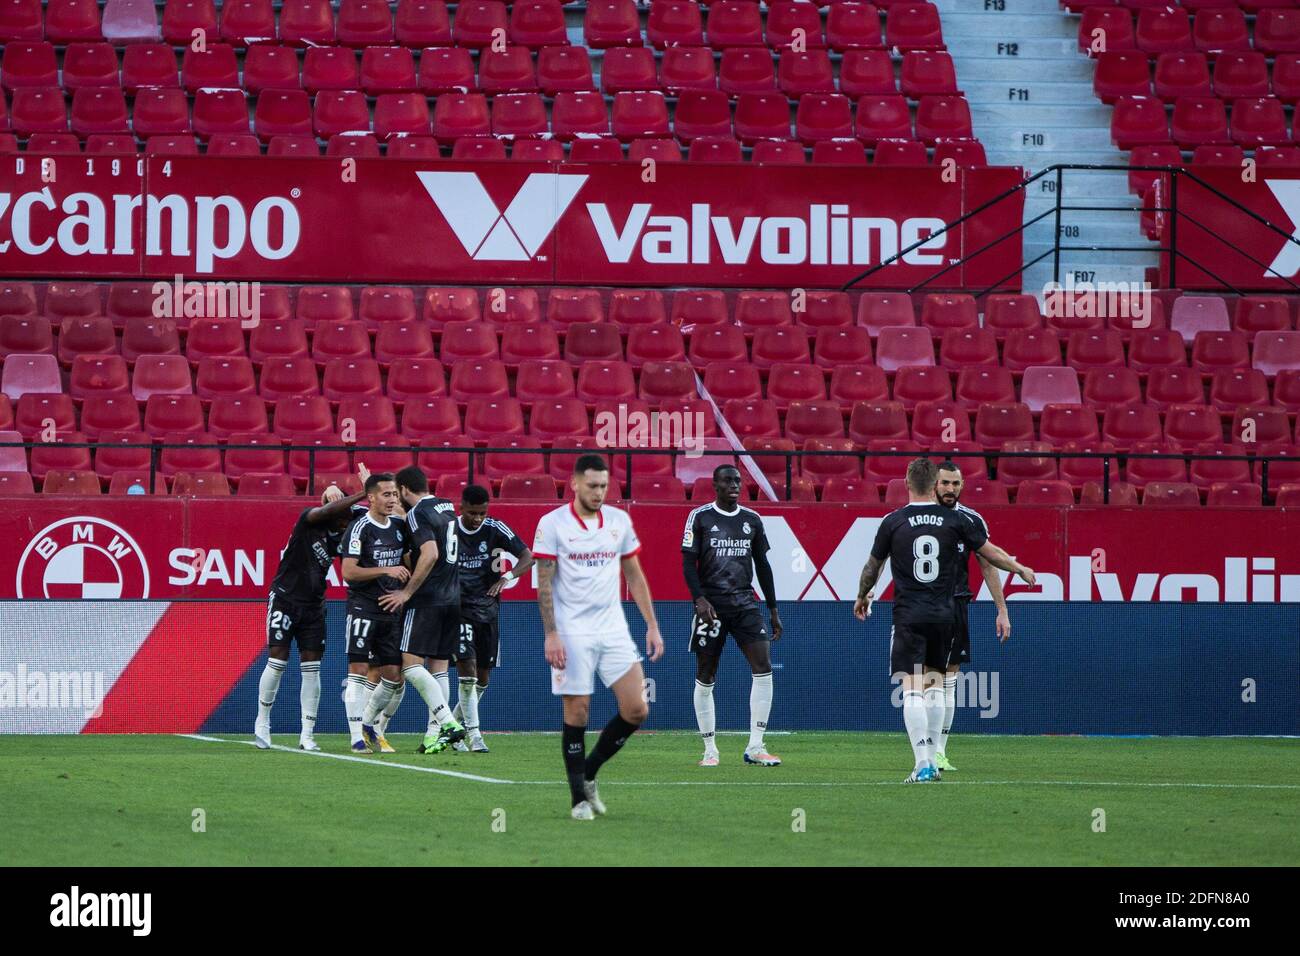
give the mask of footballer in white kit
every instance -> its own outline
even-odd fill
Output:
[[[571,502],[544,515],[538,525],[532,550],[538,569],[538,605],[546,635],[545,654],[551,669],[552,692],[562,698],[564,759],[571,790],[573,818],[590,819],[606,811],[595,786],[596,773],[625,743],[648,716],[640,654],[632,640],[621,602],[621,576],[626,575],[629,589],[647,623],[646,648],[652,662],[664,652],[647,583],[637,555],[641,547],[628,513],[602,504],[609,484],[609,469],[601,455],[579,455],[572,480],[575,497]],[[590,699],[597,677],[616,694],[618,709],[589,755],[584,751]]]

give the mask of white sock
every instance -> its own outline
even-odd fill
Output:
[[[716,723],[715,708],[713,694],[714,684],[702,684],[697,678],[695,683],[694,698],[694,707],[698,725],[706,754],[717,754],[715,731]]]
[[[404,668],[403,675],[405,681],[415,688],[427,705],[430,713],[429,732],[437,732],[449,716],[449,709],[446,698],[438,681],[423,665],[417,664]]]
[[[301,685],[300,690],[301,724],[301,738],[311,738],[314,734],[320,696],[320,660],[310,662],[300,662]]]
[[[475,700],[475,707],[481,728],[481,723],[482,701],[488,686],[480,682],[476,681]]]
[[[406,685],[403,680],[396,692],[380,714],[376,718],[375,728],[381,735],[385,734],[390,720],[399,708],[406,691]]]
[[[944,720],[944,690],[937,686],[924,690],[923,699],[927,728],[927,737],[929,741],[928,751],[931,762],[934,763],[934,755],[938,750],[938,743],[941,737]]]
[[[479,719],[477,701],[477,679],[473,677],[461,677],[459,681],[459,695],[458,708],[464,714],[463,718],[458,718],[472,734],[477,734],[479,730]]]
[[[428,732],[432,733],[440,729],[442,725],[451,716],[449,681],[449,673],[446,669],[441,671],[430,672],[438,687],[441,695],[441,699],[445,702],[448,709],[446,714],[435,714],[431,708],[428,728]]]
[[[922,692],[914,690],[904,691],[902,707],[905,726],[915,758],[915,769],[919,769],[932,761],[932,751],[929,743],[926,707]]]
[[[392,697],[396,694],[401,684],[382,677],[379,685],[372,691],[363,711],[362,724],[368,726],[373,726],[377,717],[391,701]]]
[[[274,703],[283,674],[288,662],[269,657],[259,680],[257,722],[269,722],[271,714],[271,709]]]
[[[344,692],[344,702],[351,742],[355,743],[362,740],[361,727],[362,715],[365,704],[372,687],[363,675],[352,673],[348,673],[346,680],[346,684]]]
[[[763,738],[768,723],[773,697],[773,674],[769,673],[753,675],[752,679],[750,703],[751,719],[750,739],[746,750],[752,751],[763,749]]]
[[[937,747],[938,752],[946,755],[948,739],[955,715],[956,703],[956,694],[957,674],[946,674],[943,681],[944,709],[943,724]]]

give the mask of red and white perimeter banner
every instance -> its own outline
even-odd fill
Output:
[[[862,284],[897,287],[915,284],[1013,231],[1022,220],[1023,192],[1017,192],[940,237],[933,233],[1021,181],[1019,168],[968,169],[661,164],[650,173],[638,163],[476,163],[316,158],[268,160],[244,157],[0,157],[0,275],[74,276],[80,278],[185,276],[278,281],[534,283],[638,285],[834,286],[916,243],[924,243]],[[1021,245],[1018,233],[943,274],[935,287],[988,287],[1020,267]]]
[[[11,544],[0,557],[0,598],[51,599],[108,598],[264,598],[301,504],[286,501],[237,499],[98,500],[26,497],[0,502],[0,535]],[[1300,601],[1300,511],[1280,510],[1071,509],[1001,507],[984,510],[994,540],[1036,570],[1040,582],[1033,591],[1014,581],[1006,586],[1012,599],[1063,601]],[[885,508],[826,506],[761,505],[780,600],[851,600]],[[679,600],[689,597],[681,574],[680,541],[689,506],[633,505],[629,509],[644,546],[642,557],[656,599]],[[492,511],[529,543],[545,505],[495,505]],[[522,580],[507,588],[506,599],[535,599],[534,581]],[[334,569],[330,597],[344,597]]]
[[[1188,175],[1177,175],[1176,194],[1170,176],[1161,180],[1158,205],[1175,209],[1176,213],[1160,213],[1162,244],[1167,248],[1173,246],[1179,252],[1170,283],[1171,253],[1162,254],[1162,286],[1176,283],[1177,287],[1222,289],[1226,283],[1238,289],[1294,291],[1300,269],[1300,171],[1257,170],[1244,182],[1242,168],[1194,167]]]

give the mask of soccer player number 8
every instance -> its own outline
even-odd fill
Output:
[[[913,575],[918,582],[927,583],[932,582],[939,576],[939,544],[935,536],[925,535],[916,539],[913,546],[914,554],[914,562]]]

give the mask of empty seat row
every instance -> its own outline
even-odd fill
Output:
[[[423,49],[418,58],[405,47],[368,47],[359,53],[340,47],[311,47],[301,57],[294,47],[271,45],[249,47],[241,63],[234,46],[217,42],[198,51],[187,47],[178,72],[175,52],[163,43],[128,46],[119,65],[117,53],[107,42],[70,44],[60,65],[53,43],[8,43],[0,67],[0,86],[6,89],[61,86],[69,90],[120,86],[131,94],[145,88],[182,88],[193,94],[204,88],[242,88],[253,95],[268,90],[361,90],[370,95],[419,91],[429,94],[478,91],[483,93],[586,91],[595,89],[590,55],[585,48],[549,47],[535,54],[526,47],[485,48],[476,63],[469,50],[453,46]],[[838,60],[838,84],[834,63],[826,50],[782,51],[775,61],[770,51],[742,48],[727,49],[717,62],[714,51],[701,47],[670,47],[659,59],[646,47],[608,49],[600,59],[600,90],[608,95],[626,91],[722,90],[731,94],[781,91],[796,97],[809,92],[841,92],[852,95],[901,92],[910,97],[959,92],[950,54],[940,51],[909,51],[903,55],[898,78],[890,54],[884,50],[849,50]]]
[[[1233,100],[1229,109],[1222,100],[1214,96],[1184,97],[1174,102],[1171,116],[1161,100],[1147,97],[1122,96],[1115,101],[1111,130],[1113,140],[1120,149],[1129,149],[1136,146],[1174,142],[1185,149],[1205,144],[1233,143],[1244,146],[1287,145],[1291,143],[1282,101],[1274,97],[1246,98]]]
[[[1173,52],[1159,54],[1152,72],[1151,61],[1143,54],[1120,51],[1103,53],[1098,57],[1094,79],[1094,91],[1103,102],[1111,103],[1122,96],[1155,96],[1167,102],[1172,102],[1184,97],[1215,96],[1227,101],[1273,96],[1287,104],[1294,104],[1300,97],[1300,54],[1277,55],[1270,70],[1265,54],[1253,50],[1219,53],[1212,62],[1204,52]]]
[[[1120,6],[1090,6],[1082,12],[1078,36],[1079,50],[1094,55],[1107,52],[1135,50],[1152,55],[1163,53],[1200,50],[1209,53],[1248,51],[1252,49],[1265,54],[1300,53],[1300,10],[1293,8],[1274,8],[1258,10],[1250,30],[1243,10],[1234,6],[1201,9],[1192,14],[1184,7],[1162,5],[1133,12]]]
[[[722,91],[684,90],[673,108],[661,92],[619,92],[609,107],[598,93],[561,92],[549,108],[539,93],[500,94],[490,104],[485,94],[445,94],[437,97],[431,111],[427,97],[417,93],[380,94],[372,111],[366,95],[358,90],[321,91],[312,98],[306,91],[272,90],[260,93],[252,110],[251,130],[264,140],[281,135],[329,135],[374,132],[377,137],[430,134],[443,143],[470,136],[554,137],[563,141],[590,136],[612,136],[622,140],[675,137],[684,143],[701,136],[736,136],[746,143],[768,138],[789,139],[791,134],[790,106],[783,93],[742,94],[737,103],[733,120],[731,100]],[[19,135],[72,131],[81,136],[132,132],[139,137],[179,135],[192,132],[202,137],[250,131],[250,104],[242,90],[204,89],[195,93],[192,118],[188,97],[181,89],[149,88],[138,91],[129,110],[123,91],[113,88],[80,88],[73,94],[70,114],[61,89],[53,87],[22,87],[13,92],[13,105],[4,121]],[[969,139],[972,135],[969,105],[961,95],[923,95],[916,108],[915,129],[910,104],[901,94],[859,96],[855,112],[851,99],[838,93],[804,95],[795,113],[795,137],[808,144],[822,140],[855,137],[871,144],[881,139]]]

